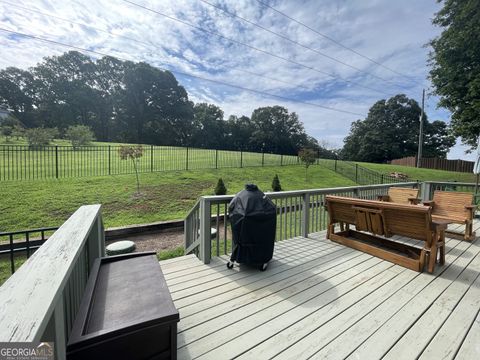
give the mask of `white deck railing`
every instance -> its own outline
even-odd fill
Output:
[[[360,186],[276,192],[265,193],[277,205],[277,225],[276,240],[282,240],[298,236],[308,237],[309,233],[317,232],[325,229],[327,225],[327,218],[324,199],[326,195],[338,195],[369,199],[376,199],[378,195],[385,195],[390,187],[408,187],[421,186],[416,182],[407,182],[403,183]],[[227,206],[234,195],[225,195],[221,196],[202,196],[185,218],[184,234],[186,254],[194,253],[205,263],[209,263],[212,255],[228,254],[231,250],[232,239],[227,226]]]
[[[64,359],[67,340],[80,303],[91,268],[95,259],[104,255],[104,229],[101,216],[101,205],[90,205],[80,207],[6,282],[0,287],[0,341],[7,342],[38,342],[55,341],[56,359]]]

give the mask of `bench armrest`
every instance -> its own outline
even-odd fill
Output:
[[[408,200],[410,203],[414,205],[418,205],[420,203],[420,199],[416,198],[415,198],[411,197],[413,198],[408,198]]]
[[[428,206],[429,206],[433,207],[435,203],[434,201],[425,201],[424,200],[423,205]]]
[[[387,195],[378,195],[377,198],[378,201],[387,201],[388,203],[389,199],[389,196]]]
[[[466,205],[465,208],[469,210],[475,210],[477,207],[477,205]]]

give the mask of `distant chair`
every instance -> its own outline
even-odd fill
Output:
[[[387,195],[379,195],[377,200],[381,201],[397,203],[402,204],[410,204],[415,205],[419,204],[420,200],[418,198],[419,189],[410,188],[394,187],[389,187]]]
[[[430,201],[425,201],[424,205],[432,207],[432,216],[433,220],[440,220],[447,221],[451,223],[464,224],[465,226],[465,232],[460,233],[448,230],[444,231],[451,236],[449,237],[454,237],[470,241],[475,240],[475,233],[473,230],[473,219],[477,206],[473,204],[474,194],[467,192],[445,191],[434,191],[433,199]]]

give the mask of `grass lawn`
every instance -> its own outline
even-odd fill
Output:
[[[134,173],[134,167],[131,160],[122,160],[119,155],[119,143],[92,143],[93,146],[83,147],[74,150],[66,140],[57,140],[50,146],[37,150],[30,150],[26,147],[17,145],[26,145],[23,140],[14,140],[7,146],[0,146],[0,181],[65,178],[99,176]],[[255,166],[272,166],[297,164],[298,160],[296,156],[279,155],[275,154],[220,150],[143,145],[143,155],[136,161],[139,172],[143,173],[161,171],[228,168]]]
[[[11,182],[2,182],[0,189],[0,214],[0,232],[61,225],[80,205],[99,203],[103,204],[103,214],[106,227],[121,226],[184,218],[186,213],[201,195],[212,194],[218,178],[223,178],[230,195],[242,190],[245,183],[254,182],[264,191],[270,191],[273,177],[277,173],[284,190],[346,186],[354,186],[353,182],[331,171],[318,166],[313,166],[308,169],[309,179],[305,182],[303,166],[291,166],[279,167],[260,167],[163,172],[140,174],[141,196],[136,195],[135,175],[122,175],[101,177]]]
[[[448,171],[429,169],[420,169],[412,167],[403,166],[386,164],[378,164],[357,162],[358,164],[366,168],[377,171],[381,173],[387,174],[391,172],[400,172],[408,175],[410,179],[424,181],[430,180],[431,181],[446,181],[469,182],[475,182],[475,175],[471,173],[452,172]]]

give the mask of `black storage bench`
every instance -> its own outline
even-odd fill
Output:
[[[137,253],[101,258],[96,260],[89,277],[84,295],[67,344],[67,360],[88,359],[176,359],[177,322],[179,321],[179,314],[173,303],[158,261],[154,252]]]

